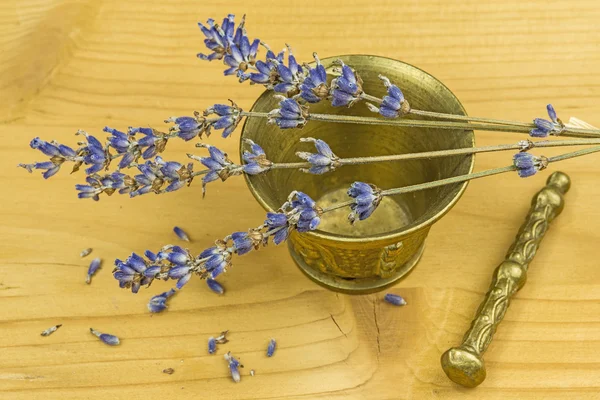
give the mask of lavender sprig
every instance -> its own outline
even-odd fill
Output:
[[[206,24],[197,23],[205,36],[204,44],[212,52],[208,54],[198,53],[199,58],[207,61],[222,60],[227,67],[223,75],[236,75],[241,83],[248,80],[253,84],[262,84],[270,90],[290,96],[300,93],[300,88],[309,72],[299,65],[289,45],[286,46],[288,53],[287,67],[284,63],[284,50],[277,55],[267,45],[258,39],[250,40],[245,29],[245,15],[239,25],[235,28],[235,18],[233,14],[229,14],[223,21],[221,25],[217,24],[213,19],[209,19]],[[264,61],[257,59],[259,44],[266,48],[266,54]]]
[[[240,256],[267,244],[272,235],[274,244],[279,244],[288,238],[290,231],[306,232],[318,228],[322,211],[308,195],[300,192],[292,192],[288,199],[276,213],[268,213],[264,224],[244,232],[235,232],[216,242],[214,246],[206,249],[196,256],[192,255],[189,250],[176,246],[170,245],[164,246],[157,254],[147,250],[144,257],[134,253],[124,261],[116,259],[113,274],[122,288],[130,288],[134,294],[144,285],[149,286],[154,279],[171,280],[177,280],[176,288],[180,289],[187,283],[194,273],[202,279],[214,279],[231,268],[233,255]]]
[[[348,220],[365,219],[372,214],[383,197],[409,193],[513,171],[530,176],[532,165],[521,163],[519,155],[512,165],[405,187],[382,190],[371,184],[356,181],[348,191],[352,200],[324,208],[319,207],[314,200],[304,193],[293,191],[278,212],[269,212],[263,224],[246,232],[236,232],[216,241],[214,246],[203,251],[197,256],[192,255],[189,250],[171,245],[164,246],[157,254],[147,250],[144,258],[134,253],[123,262],[117,258],[113,274],[122,288],[130,288],[135,294],[143,284],[149,286],[154,279],[177,280],[176,289],[181,289],[194,274],[203,279],[214,279],[231,268],[233,255],[242,255],[266,245],[272,236],[274,244],[280,244],[288,238],[291,231],[304,232],[312,231],[317,229],[324,214],[345,207],[352,208]],[[556,162],[593,153],[600,152],[599,146],[547,158],[545,162],[536,163],[534,158],[533,168],[537,170],[544,168],[546,163]]]

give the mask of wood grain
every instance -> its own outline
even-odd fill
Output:
[[[473,182],[458,205],[431,232],[424,258],[414,272],[390,291],[402,294],[410,305],[399,310],[381,302],[382,294],[352,297],[329,292],[308,281],[294,265],[283,246],[241,257],[223,280],[227,295],[216,296],[197,280],[171,300],[169,312],[150,316],[145,307],[148,298],[169,286],[157,284],[135,296],[118,288],[110,274],[112,259],[174,241],[173,225],[183,226],[193,238],[191,248],[197,252],[228,233],[254,226],[263,219],[263,213],[240,179],[213,185],[204,201],[198,184],[174,194],[130,199],[116,196],[99,202],[77,201],[73,187],[82,177],[63,172],[47,182],[14,166],[41,158],[27,146],[33,136],[74,144],[76,128],[98,133],[106,125],[124,129],[130,125],[160,125],[165,117],[185,114],[231,97],[247,108],[262,90],[223,77],[220,63],[201,63],[194,54],[202,49],[202,37],[195,24],[209,17],[248,13],[248,31],[277,48],[289,41],[299,58],[307,61],[314,50],[322,57],[351,53],[384,55],[417,65],[442,80],[457,94],[471,115],[527,120],[544,114],[545,103],[552,102],[564,118],[573,115],[598,126],[597,104],[600,97],[600,2],[590,1],[432,0],[315,2],[218,2],[138,0],[5,0],[0,3],[0,120],[2,124],[0,215],[0,395],[2,399],[152,399],[156,398],[293,399],[596,399],[600,398],[600,276],[597,269],[600,220],[597,156],[565,162],[561,167],[574,180],[565,211],[555,222],[530,270],[528,284],[516,297],[486,356],[488,379],[475,390],[459,389],[444,376],[438,361],[443,351],[459,342],[487,288],[494,267],[500,262],[527,210],[530,196],[542,186],[549,172],[524,181],[510,174]],[[232,384],[221,355],[230,349],[246,366],[241,384]],[[214,356],[206,354],[206,338],[228,328],[231,341]],[[106,347],[87,332],[89,326],[121,336],[122,346]],[[479,132],[476,137],[480,145],[515,142],[515,135]],[[478,170],[507,164],[506,154],[489,154],[477,158]],[[97,255],[106,261],[91,285],[84,284],[87,263]],[[234,155],[238,135],[231,139],[209,138]],[[270,336],[278,339],[279,348],[272,360],[263,356]],[[190,147],[177,141],[166,153],[176,159]],[[50,337],[40,337],[39,332],[59,322],[64,326]],[[78,257],[85,247],[95,248],[87,260]],[[176,369],[172,376],[160,372],[169,367]]]

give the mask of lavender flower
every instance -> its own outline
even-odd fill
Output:
[[[152,297],[149,302],[147,306],[151,313],[158,313],[164,311],[167,307],[166,301],[177,292],[175,289],[171,289],[171,290]]]
[[[47,179],[53,176],[59,171],[62,164],[66,161],[74,162],[73,172],[77,171],[82,164],[92,165],[86,169],[86,174],[92,174],[104,168],[108,167],[111,158],[107,157],[108,152],[100,142],[94,137],[82,131],[78,131],[78,134],[84,135],[88,141],[87,146],[83,146],[76,150],[56,142],[47,142],[37,137],[30,142],[30,147],[39,150],[45,155],[50,157],[50,161],[42,162],[38,162],[31,164],[19,164],[18,166],[25,168],[30,173],[35,169],[45,170],[43,177]]]
[[[189,154],[188,157],[199,161],[211,171],[202,177],[202,181],[203,197],[205,194],[207,184],[220,178],[223,182],[224,181],[231,176],[239,175],[243,173],[243,167],[232,162],[228,159],[227,154],[215,147],[207,144],[198,144],[197,147],[204,147],[208,149],[210,157],[199,157]]]
[[[142,257],[133,252],[132,255],[124,262],[119,259],[115,260],[115,268],[113,271],[114,278],[118,280],[121,288],[131,288],[133,293],[137,293],[142,285],[150,285],[154,279],[162,270],[160,266],[148,262]]]
[[[254,72],[247,74],[247,78],[251,80],[251,84],[262,84],[267,85],[275,80],[275,77],[277,73],[274,65],[268,62],[259,61],[256,62],[255,67],[258,72]]]
[[[230,352],[228,352],[228,353],[224,355],[225,360],[229,363],[228,364],[232,378],[234,382],[239,383],[241,379],[241,376],[239,371],[239,367],[241,366],[238,360],[232,356]]]
[[[99,258],[95,258],[90,264],[89,268],[88,269],[86,283],[90,285],[92,277],[94,275],[101,266],[101,259]]]
[[[350,206],[352,210],[348,217],[349,221],[353,224],[356,220],[357,216],[359,220],[363,220],[369,217],[375,210],[381,201],[382,198],[380,189],[374,185],[361,182],[354,182],[348,190],[348,195],[356,201]]]
[[[275,236],[273,240],[275,244],[279,244],[287,239],[291,230],[295,229],[299,232],[305,232],[316,229],[320,223],[320,218],[323,212],[309,196],[301,192],[295,191],[290,194],[287,202],[282,207],[279,213],[268,213],[264,224],[268,227],[265,237],[272,235]]]
[[[237,255],[243,255],[247,253],[253,249],[259,249],[260,244],[264,242],[264,236],[258,229],[252,229],[246,232],[237,232],[233,233],[230,237],[233,243],[232,247],[234,251]]]
[[[405,300],[400,296],[395,294],[394,294],[389,293],[385,294],[384,299],[385,301],[396,306],[403,306],[407,304]]]
[[[336,72],[341,72],[341,76],[332,80],[330,93],[332,97],[332,104],[334,107],[345,106],[350,107],[360,100],[362,93],[362,80],[351,67],[344,64],[342,60],[337,60],[336,63],[341,67],[336,69]]]
[[[120,344],[120,342],[119,338],[113,335],[102,333],[92,328],[90,328],[90,332],[94,335],[96,336],[104,343],[111,346],[115,346]]]
[[[165,119],[164,123],[175,123],[170,129],[171,133],[186,141],[191,140],[196,137],[202,138],[202,134],[206,133],[208,137],[210,134],[210,130],[205,118],[196,113],[195,112],[194,117],[187,116],[179,117],[172,117]]]
[[[308,71],[308,76],[304,78],[303,82],[300,86],[301,91],[300,96],[306,101],[310,103],[316,103],[329,96],[329,89],[327,85],[327,74],[325,69],[317,55],[317,53],[312,53],[317,65],[313,69],[306,65],[305,67]]]
[[[530,131],[530,136],[535,137],[546,137],[551,134],[555,135],[559,135],[563,131],[565,127],[561,120],[558,118],[555,110],[551,104],[547,104],[547,111],[551,121],[539,118],[534,119],[533,123],[537,126]]]
[[[275,92],[282,93],[289,97],[293,96],[299,92],[298,88],[304,78],[303,73],[303,69],[298,64],[293,54],[290,46],[286,45],[288,52],[288,66],[286,66],[281,62],[274,60],[272,61],[276,66],[279,79],[279,82],[272,87]]]
[[[245,143],[250,145],[251,151],[244,150],[243,156],[243,160],[247,163],[243,165],[243,169],[244,173],[251,175],[259,174],[269,170],[273,163],[267,159],[264,150],[260,146],[249,139],[244,139]]]
[[[268,358],[273,356],[276,349],[276,343],[275,339],[271,338],[268,345],[266,354]]]
[[[206,38],[204,42],[207,48],[213,52],[211,54],[207,55],[200,53],[196,56],[201,59],[209,61],[223,59],[228,52],[229,44],[233,37],[234,25],[234,15],[230,14],[223,20],[222,27],[215,23],[213,19],[207,19],[207,26],[205,26],[199,22],[198,25]],[[243,26],[243,22],[239,25]]]
[[[124,174],[117,172],[101,176],[97,174],[93,174],[87,177],[86,178],[87,185],[76,184],[75,187],[79,192],[77,196],[81,199],[86,198],[91,198],[98,202],[100,194],[104,193],[110,196],[117,190],[121,193],[125,193],[129,191],[130,187],[133,183],[132,178]]]
[[[518,175],[522,178],[528,177],[534,175],[539,171],[546,168],[548,164],[548,160],[545,156],[537,157],[527,152],[522,152],[514,155],[513,160],[514,165],[517,169]]]
[[[193,164],[190,163],[185,166],[177,162],[165,161],[159,155],[153,160],[149,160],[142,164],[136,166],[141,173],[132,177],[119,172],[116,172],[102,176],[94,174],[86,178],[87,185],[76,185],[79,198],[91,198],[95,200],[99,200],[99,195],[104,193],[110,196],[117,190],[121,194],[129,193],[130,197],[134,197],[152,192],[159,194],[162,193],[175,191],[191,183],[194,177]]]
[[[233,132],[241,120],[241,114],[242,110],[232,101],[230,99],[231,105],[216,104],[204,111],[203,115],[206,117],[213,114],[217,114],[218,118],[206,120],[207,127],[206,128],[208,136],[211,127],[218,130],[223,129],[222,137],[226,138]]]
[[[58,324],[58,325],[53,326],[45,330],[41,333],[41,336],[48,336],[55,332],[56,330],[62,326],[62,324]]]
[[[206,282],[209,289],[218,294],[220,294],[220,295],[224,293],[224,289],[222,285],[217,281],[213,279],[209,278],[207,278]]]
[[[130,197],[146,194],[152,191],[156,193],[172,192],[178,190],[187,184],[190,185],[194,177],[193,170],[193,163],[190,163],[185,166],[177,162],[166,162],[158,155],[154,161],[148,161],[144,164],[137,166],[141,174],[134,176],[133,181],[129,187]]]
[[[197,23],[206,37],[205,42],[206,47],[213,52],[208,55],[199,53],[198,57],[204,60],[211,61],[215,59],[223,59],[223,61],[229,68],[224,71],[224,75],[236,75],[240,77],[240,81],[247,79],[245,71],[256,62],[256,57],[260,40],[255,38],[251,44],[244,27],[245,23],[245,15],[236,30],[235,28],[234,15],[230,14],[223,20],[222,27],[214,23],[214,20],[209,19],[206,26],[200,23]]]
[[[199,257],[201,260],[205,260],[204,267],[204,271],[208,277],[214,279],[227,270],[231,265],[231,257],[234,250],[235,249],[227,247],[226,241],[222,240],[217,240],[215,246],[205,250],[201,253]]]
[[[327,143],[320,139],[308,138],[301,138],[300,142],[313,142],[317,150],[317,153],[299,152],[296,153],[297,156],[307,161],[312,165],[310,169],[302,169],[302,171],[314,174],[322,174],[333,170],[340,165],[339,158],[332,151]]]
[[[156,254],[150,251],[145,252],[146,259],[134,253],[124,262],[116,259],[113,274],[122,288],[131,288],[132,292],[136,293],[142,285],[150,285],[154,279],[171,280],[177,280],[176,288],[181,289],[189,280],[193,273],[204,279],[215,279],[232,265],[231,259],[234,254],[243,255],[254,249],[258,249],[262,243],[266,245],[270,236],[274,236],[273,241],[278,244],[287,239],[290,231],[294,229],[301,233],[318,228],[323,211],[307,194],[293,191],[277,213],[267,213],[267,219],[263,225],[245,232],[236,232],[227,236],[222,240],[216,240],[214,246],[204,250],[196,257],[192,256],[189,251],[178,246],[169,245],[165,246]],[[222,288],[217,287],[215,282],[207,281],[210,288],[221,293]]]
[[[217,348],[217,343],[215,338],[214,337],[210,337],[208,340],[208,352],[209,354],[213,354],[216,352]]]
[[[282,129],[297,128],[301,128],[306,124],[308,115],[308,109],[306,106],[302,106],[294,99],[276,95],[275,97],[280,99],[279,106],[280,108],[272,110],[268,115],[268,123],[275,124]]]
[[[134,139],[134,135],[130,135],[115,129],[106,126],[103,130],[108,133],[112,133],[112,136],[108,138],[109,145],[116,150],[117,153],[121,155],[121,159],[119,163],[119,167],[120,169],[129,167],[133,161],[137,161],[142,154],[141,151],[141,146]]]
[[[173,229],[174,233],[182,240],[188,242],[190,241],[189,237],[186,232],[182,229],[176,226]]]
[[[383,82],[387,90],[387,96],[383,97],[382,102],[379,108],[370,103],[366,104],[371,111],[380,113],[383,116],[387,118],[396,118],[408,114],[410,111],[410,104],[406,101],[402,92],[398,87],[392,84],[389,79],[381,75],[378,76]]]

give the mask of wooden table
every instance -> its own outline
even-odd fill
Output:
[[[453,385],[442,372],[438,359],[444,350],[458,343],[527,210],[530,197],[542,186],[550,170],[524,181],[511,174],[473,182],[458,205],[431,231],[425,255],[414,272],[390,291],[404,295],[409,305],[400,309],[382,303],[382,294],[352,297],[327,291],[308,280],[294,265],[283,245],[237,258],[233,269],[222,279],[227,294],[217,297],[197,278],[171,300],[168,312],[151,316],[145,307],[149,297],[171,287],[162,281],[136,295],[120,289],[110,274],[113,259],[175,241],[172,226],[183,226],[193,238],[190,249],[199,251],[230,232],[258,225],[265,215],[240,178],[212,184],[204,201],[199,182],[174,194],[131,199],[116,195],[98,202],[78,200],[72,185],[82,182],[82,174],[60,173],[48,182],[15,166],[43,158],[27,144],[35,136],[75,145],[78,127],[99,135],[105,125],[123,129],[130,125],[162,126],[164,117],[186,114],[232,97],[246,109],[263,90],[222,76],[222,64],[201,62],[194,55],[204,47],[196,22],[228,13],[248,14],[247,29],[277,49],[290,42],[300,60],[308,60],[314,50],[322,57],[352,53],[368,53],[396,58],[420,67],[442,80],[458,95],[471,115],[527,120],[545,115],[545,105],[551,101],[564,119],[573,116],[600,125],[597,109],[600,96],[600,4],[596,1],[434,1],[254,2],[229,1],[226,9],[217,2],[180,1],[50,0],[4,0],[0,6],[2,53],[0,72],[2,219],[0,230],[0,397],[4,399],[261,399],[270,398],[351,399],[529,399],[600,398],[600,279],[598,255],[600,217],[597,155],[565,162],[559,166],[574,180],[565,211],[552,227],[530,271],[528,284],[516,297],[486,356],[488,379],[474,391]],[[221,354],[229,349],[246,364],[241,384],[232,383]],[[225,329],[231,330],[230,341],[216,356],[206,353],[206,339]],[[507,165],[510,156],[498,153],[477,157],[477,170]],[[478,132],[478,144],[513,143],[523,136]],[[92,327],[121,336],[121,347],[107,347],[87,332]],[[91,285],[84,284],[87,264],[96,255],[105,261]],[[235,155],[239,132],[226,141],[215,135],[208,140]],[[166,157],[179,160],[192,146],[181,141],[170,144]],[[270,337],[278,338],[279,348],[272,360],[263,355]],[[40,331],[60,322],[64,326],[50,337],[40,337]],[[93,254],[82,260],[78,252],[92,246]],[[174,368],[172,376],[162,373],[164,368]]]

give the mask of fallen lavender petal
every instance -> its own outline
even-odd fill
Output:
[[[407,304],[405,300],[401,296],[389,293],[384,296],[384,300],[387,302],[396,306],[403,306]]]
[[[56,330],[62,326],[62,324],[58,324],[58,325],[53,326],[45,330],[41,333],[41,336],[48,336],[55,332]]]
[[[185,242],[190,242],[189,236],[188,236],[186,232],[182,229],[176,226],[173,229],[174,233],[182,240],[187,241]]]
[[[97,337],[104,343],[111,346],[115,346],[120,344],[120,339],[116,336],[100,332],[91,328],[90,327],[90,332]]]

